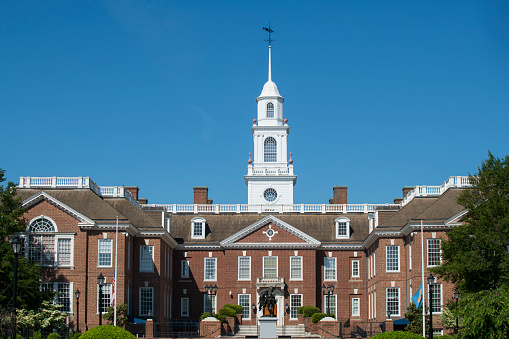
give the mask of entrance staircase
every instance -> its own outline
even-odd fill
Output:
[[[276,335],[279,337],[286,337],[290,338],[301,337],[306,337],[305,328],[303,324],[298,325],[294,325],[278,326],[276,328]],[[233,337],[258,337],[258,327],[255,325],[238,325],[239,330]]]

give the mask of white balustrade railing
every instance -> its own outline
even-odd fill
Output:
[[[248,175],[264,175],[269,176],[290,175],[294,175],[293,170],[293,165],[290,165],[286,167],[267,167],[257,168],[249,164],[248,169]]]
[[[100,195],[99,187],[88,177],[20,177],[20,181],[19,186],[21,188],[88,188],[92,190],[97,194]]]
[[[452,187],[468,187],[472,186],[468,176],[450,176],[441,186],[417,186],[411,191],[407,195],[402,201],[401,206],[408,204],[413,198],[421,196],[439,196]]]

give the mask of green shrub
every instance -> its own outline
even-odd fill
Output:
[[[57,333],[53,333],[55,332],[51,333],[47,336],[47,339],[60,339],[60,335]]]
[[[219,315],[224,315],[226,317],[235,317],[237,313],[236,312],[234,309],[226,306],[219,310]]]
[[[372,339],[426,339],[420,335],[411,332],[401,331],[394,331],[392,332],[387,332],[381,333],[372,337]]]
[[[82,333],[78,332],[76,333],[74,333],[73,338],[74,339],[79,339],[81,337]]]
[[[448,335],[437,335],[439,336],[434,335],[433,338],[434,339],[452,339],[452,337]]]
[[[202,313],[200,317],[200,321],[201,321],[206,318],[210,316],[210,312],[206,312]]]
[[[313,323],[318,323],[319,321],[327,316],[325,313],[314,313],[311,318],[311,319]]]
[[[98,326],[91,329],[87,331],[81,335],[80,339],[135,339],[136,337],[132,334],[124,329],[120,327],[116,327],[112,325],[101,325],[103,326]]]
[[[320,313],[320,309],[316,307],[312,306],[304,306],[298,308],[298,313],[303,315],[303,317],[312,317],[312,315],[316,313]]]
[[[32,339],[41,339],[43,338],[41,332],[39,331],[35,331],[33,334],[33,335]]]
[[[214,314],[212,315],[223,323],[227,322],[226,321],[226,315],[218,314]]]
[[[224,307],[228,307],[234,309],[236,312],[236,314],[241,314],[243,310],[243,307],[239,305],[231,304],[225,304]]]

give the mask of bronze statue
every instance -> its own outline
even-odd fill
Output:
[[[275,317],[274,311],[275,309],[276,301],[275,292],[275,288],[271,286],[269,290],[265,290],[260,294],[259,301],[259,310],[262,311],[267,307],[269,313],[268,317]]]

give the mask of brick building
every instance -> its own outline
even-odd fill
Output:
[[[138,187],[99,187],[88,177],[60,178],[21,177],[18,192],[26,209],[25,256],[43,267],[41,288],[58,290],[58,301],[69,314],[71,323],[83,331],[98,324],[99,314],[97,278],[101,272],[106,279],[103,287],[105,306],[111,303],[115,261],[117,260],[117,303],[127,303],[130,317],[165,322],[181,319],[197,320],[201,314],[211,308],[216,312],[224,303],[243,305],[242,323],[255,325],[261,313],[257,306],[260,293],[272,287],[276,293],[278,326],[298,324],[297,310],[298,306],[316,306],[335,315],[343,324],[353,325],[402,318],[413,294],[419,289],[423,271],[428,276],[427,268],[440,264],[440,242],[451,227],[459,226],[465,211],[456,202],[457,195],[469,185],[467,177],[451,177],[441,186],[403,187],[403,198],[395,199],[394,204],[347,204],[347,186],[335,186],[329,204],[293,204],[293,187],[296,183],[292,158],[287,159],[288,120],[283,118],[283,99],[271,77],[269,45],[269,78],[257,100],[258,111],[252,127],[254,150],[244,179],[248,189],[248,204],[223,205],[212,203],[206,187],[194,187],[195,204],[148,204],[147,199],[140,199]],[[453,294],[451,285],[438,281],[433,290],[436,302],[432,306],[437,315]],[[327,299],[322,292],[322,286],[334,286],[332,293]],[[78,322],[75,293],[79,289],[80,293]],[[205,287],[218,286],[215,294],[206,294]],[[118,258],[114,257],[118,229]]]

